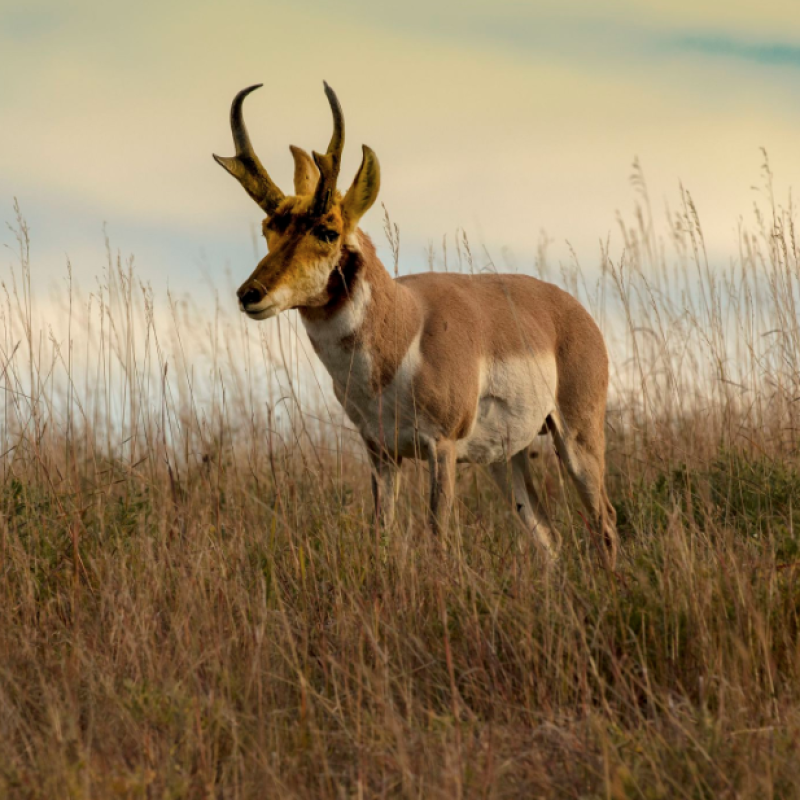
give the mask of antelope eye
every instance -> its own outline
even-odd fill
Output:
[[[335,241],[339,237],[339,233],[335,230],[323,227],[319,227],[314,230],[315,237],[324,242],[328,242],[329,243]]]

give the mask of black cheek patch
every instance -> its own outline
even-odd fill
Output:
[[[358,254],[351,250],[343,248],[342,256],[338,265],[330,274],[327,285],[329,299],[328,308],[334,308],[346,302],[351,291],[360,266],[362,262]]]

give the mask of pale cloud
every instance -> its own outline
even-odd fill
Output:
[[[240,87],[262,80],[266,86],[248,100],[246,111],[254,143],[275,180],[287,189],[292,183],[288,144],[323,148],[330,133],[330,116],[320,86],[324,77],[338,90],[349,126],[343,180],[355,173],[362,141],[376,149],[383,168],[383,199],[402,229],[406,269],[421,266],[423,245],[463,226],[496,253],[505,245],[528,259],[543,227],[559,242],[569,238],[584,260],[594,259],[598,240],[615,228],[614,210],[630,206],[629,165],[636,154],[642,159],[660,207],[662,196],[674,197],[679,178],[695,191],[712,249],[730,253],[737,216],[750,207],[750,186],[758,176],[761,144],[769,148],[780,175],[797,173],[794,42],[800,35],[800,17],[783,3],[662,2],[491,3],[410,1],[392,6],[359,0],[334,3],[192,2],[122,4],[39,0],[0,8],[0,204],[8,209],[15,194],[36,220],[46,269],[61,270],[65,251],[94,271],[102,253],[101,221],[107,220],[121,247],[137,252],[156,280],[168,274],[173,285],[191,285],[202,250],[211,263],[229,261],[236,278],[248,273],[253,257],[249,229],[259,218],[258,210],[209,157],[232,151],[227,116],[231,98]],[[367,217],[367,229],[380,238],[379,212]]]

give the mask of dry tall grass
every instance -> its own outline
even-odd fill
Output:
[[[546,447],[537,462],[563,541],[563,561],[547,573],[481,469],[466,467],[460,472],[457,515],[444,547],[424,531],[424,466],[406,466],[399,524],[385,542],[371,521],[366,467],[355,438],[314,380],[292,317],[258,326],[240,318],[230,301],[205,319],[179,299],[161,306],[125,265],[109,255],[109,269],[91,295],[72,289],[70,275],[57,318],[37,318],[27,229],[17,219],[18,260],[5,279],[0,360],[0,593],[0,795],[28,797],[748,797],[799,796],[800,724],[798,399],[800,395],[800,269],[792,209],[777,206],[766,166],[766,211],[739,232],[738,251],[726,266],[708,264],[698,215],[687,192],[659,236],[638,166],[633,174],[638,203],[632,224],[620,221],[625,251],[602,253],[602,269],[590,277],[575,264],[549,268],[544,246],[535,268],[580,295],[607,331],[615,368],[608,430],[611,495],[617,507],[623,553],[619,575],[609,579],[592,553],[581,515]],[[493,268],[461,239],[457,251],[461,269]]]

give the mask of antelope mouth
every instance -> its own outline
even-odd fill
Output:
[[[241,309],[249,318],[260,321],[277,315],[280,310],[276,304],[271,304],[265,307],[246,307],[242,304],[240,304]]]

